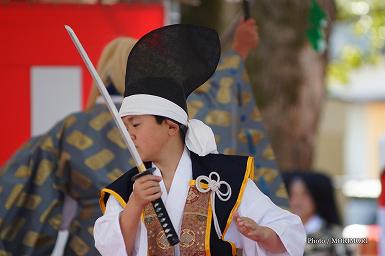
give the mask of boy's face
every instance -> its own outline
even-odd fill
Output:
[[[149,161],[156,161],[160,154],[163,147],[167,141],[169,136],[169,128],[166,122],[164,121],[160,124],[157,123],[155,117],[151,115],[141,115],[137,116],[126,116],[122,118],[123,121],[136,147],[141,158],[144,162]]]

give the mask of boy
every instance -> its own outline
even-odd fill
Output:
[[[186,101],[188,95],[207,80],[215,70],[220,56],[219,40],[215,30],[189,25],[172,25],[152,31],[140,39],[131,52],[127,61],[125,97],[119,112],[142,159],[148,167],[156,167],[154,175],[143,176],[132,182],[131,178],[138,173],[136,168],[130,170],[102,191],[101,206],[105,214],[97,220],[94,228],[95,246],[104,255],[236,255],[236,247],[243,248],[244,255],[266,255],[275,253],[286,255],[302,255],[305,241],[305,232],[298,217],[274,205],[267,197],[263,195],[251,180],[253,173],[253,159],[249,157],[221,155],[217,153],[214,135],[209,127],[199,120],[188,120]],[[169,245],[150,202],[161,197],[174,227],[179,235],[180,243],[173,247]]]

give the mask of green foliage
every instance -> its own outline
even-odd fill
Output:
[[[354,34],[359,38],[365,38],[368,42],[368,49],[363,49],[354,44],[345,45],[339,53],[337,58],[331,60],[328,69],[328,74],[329,82],[337,82],[345,84],[349,82],[349,74],[363,65],[370,64],[376,64],[384,56],[380,53],[384,50],[385,44],[385,0],[336,0],[338,14],[337,19],[341,22],[345,22],[353,25]]]
[[[319,5],[316,0],[312,0],[308,16],[309,23],[309,27],[306,31],[306,35],[308,39],[309,42],[315,51],[322,53],[325,49],[326,47],[326,43],[324,30],[326,26],[327,22],[326,19],[326,15],[322,8]]]

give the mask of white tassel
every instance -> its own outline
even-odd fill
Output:
[[[215,196],[217,195],[220,200],[223,201],[227,201],[230,199],[232,191],[231,192],[231,187],[228,183],[224,181],[220,181],[220,177],[218,173],[216,172],[210,172],[209,177],[202,175],[196,178],[196,187],[199,192],[204,193],[208,192],[211,190],[210,200],[212,207],[212,211],[214,223],[214,226],[219,239],[223,238],[222,237],[222,234],[220,228],[215,211]],[[202,188],[201,185],[201,181],[205,181],[209,184],[207,189]],[[224,193],[220,191],[220,187],[221,185],[225,185],[227,187],[227,191]],[[211,178],[215,175],[216,179]]]

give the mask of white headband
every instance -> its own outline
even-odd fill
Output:
[[[196,119],[188,120],[188,115],[180,106],[164,98],[157,96],[145,94],[136,94],[124,98],[119,112],[120,118],[129,115],[157,115],[170,118],[188,127],[185,142],[189,150],[201,156],[211,153],[218,153],[214,135],[210,127],[205,124],[201,121]]]

